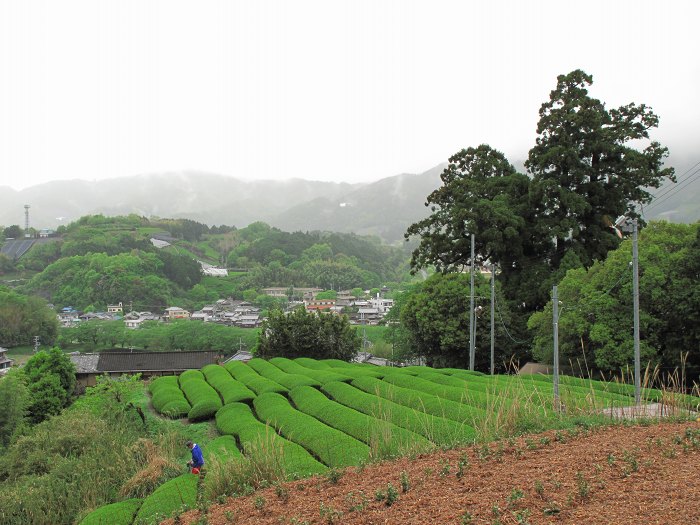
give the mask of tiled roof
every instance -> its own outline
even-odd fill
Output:
[[[99,354],[80,354],[76,353],[70,355],[70,359],[74,364],[76,368],[76,373],[96,373],[98,361],[100,356]]]
[[[135,372],[158,371],[181,371],[201,368],[206,365],[216,363],[217,353],[208,351],[181,351],[177,352],[106,352],[99,354],[98,372]]]

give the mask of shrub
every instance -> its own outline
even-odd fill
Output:
[[[409,450],[421,449],[426,451],[430,446],[430,442],[418,434],[397,426],[387,421],[381,421],[329,399],[319,391],[311,387],[302,386],[294,389],[290,392],[290,397],[299,410],[334,428],[346,433],[370,446],[374,456],[379,457],[395,456]]]
[[[150,524],[171,516],[173,513],[182,511],[196,506],[198,476],[190,474],[185,474],[169,481],[163,484],[144,500],[138,512],[134,521],[134,525]]]
[[[303,446],[330,467],[342,467],[356,465],[369,458],[369,449],[366,445],[344,433],[320,422],[316,419],[291,407],[287,399],[278,394],[268,393],[258,396],[254,401],[255,409],[260,419],[267,421],[279,431],[285,437]]]
[[[194,415],[199,418],[206,417],[213,415],[222,405],[220,397],[217,391],[212,388],[204,379],[202,374],[202,377],[193,377],[181,383],[181,387],[185,395],[192,406],[191,414],[194,411]],[[212,407],[215,407],[212,412]],[[208,411],[208,416],[205,415]]]
[[[130,525],[134,522],[134,518],[142,503],[143,499],[133,498],[117,503],[110,504],[99,508],[91,512],[80,521],[79,525]]]
[[[360,390],[350,385],[340,382],[334,382],[323,385],[322,390],[337,402],[373,417],[381,421],[389,421],[398,426],[412,431],[439,445],[450,445],[472,439],[475,434],[472,428],[464,425],[460,425],[452,420],[427,414]]]
[[[274,460],[281,464],[288,478],[294,478],[311,475],[325,471],[326,467],[317,461],[302,447],[278,435],[275,430],[257,420],[253,414],[249,406],[241,403],[232,403],[219,410],[216,415],[216,426],[220,433],[233,435],[237,438],[245,452],[247,457],[253,458],[264,465],[270,465]]]

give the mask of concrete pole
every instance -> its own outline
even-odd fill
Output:
[[[491,361],[490,372],[492,376],[495,372],[495,264],[491,264],[491,342],[490,353]]]
[[[555,410],[559,411],[560,404],[559,389],[559,355],[558,332],[558,321],[559,317],[558,298],[558,292],[556,284],[553,288],[552,298],[553,310],[553,381],[554,403]]]
[[[475,238],[474,234],[471,234],[471,249],[470,272],[470,319],[469,317],[470,324],[469,331],[470,339],[470,343],[469,366],[471,371],[473,371],[475,367],[475,330],[474,332],[475,318],[474,303],[475,299],[474,292],[474,274],[475,266],[474,262],[475,256]]]
[[[637,219],[633,219],[633,299],[634,321],[634,351],[635,395],[635,401],[637,405],[641,405],[640,370],[640,362],[639,307],[639,283],[638,260],[638,226]]]

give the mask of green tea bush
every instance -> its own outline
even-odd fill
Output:
[[[241,453],[236,444],[236,440],[230,435],[223,435],[209,442],[203,449],[203,454],[205,459],[205,463],[210,461],[214,456],[222,460],[238,459],[241,457]]]
[[[204,376],[201,371],[197,370],[187,370],[178,376],[178,381],[181,386],[186,382],[192,379],[204,380]]]
[[[488,394],[478,390],[470,389],[466,388],[467,384],[463,383],[461,388],[438,384],[420,376],[412,376],[405,374],[389,374],[382,379],[386,382],[397,386],[416,390],[437,396],[437,397],[485,409],[489,406]],[[440,377],[447,377],[440,374],[433,374]]]
[[[290,397],[297,409],[336,429],[341,431],[367,444],[381,457],[396,456],[406,451],[419,449],[426,450],[430,448],[430,442],[420,435],[386,421],[382,421],[336,402],[329,399],[315,388],[303,386],[290,390]]]
[[[134,525],[149,525],[160,521],[170,516],[174,513],[196,507],[198,475],[186,474],[169,481],[163,484],[144,500],[134,520]]]
[[[255,393],[249,389],[242,383],[234,379],[228,371],[223,366],[213,364],[203,367],[202,371],[207,382],[218,391],[222,398],[225,405],[234,402],[244,402],[251,401],[255,397]]]
[[[203,421],[214,417],[216,413],[222,406],[221,400],[208,399],[204,399],[194,404],[187,415],[188,419],[193,422]]]
[[[340,373],[339,371],[332,371],[329,366],[323,369],[308,368],[291,359],[280,357],[273,357],[269,362],[285,372],[292,374],[298,374],[306,376],[316,381],[320,384],[324,384],[331,381],[343,381],[350,382],[353,378],[348,375]]]
[[[305,375],[289,373],[283,371],[276,366],[263,359],[257,358],[249,360],[248,365],[256,371],[262,376],[275,382],[291,390],[292,389],[299,386],[320,386],[320,383]]]
[[[457,443],[471,441],[475,436],[474,428],[466,425],[461,425],[450,419],[430,415],[363,391],[342,382],[333,382],[322,385],[322,391],[337,402],[382,421],[387,421],[420,435],[432,442],[439,445],[452,445]]]
[[[307,368],[318,370],[322,370],[331,368],[331,366],[325,362],[310,358],[301,357],[294,359],[296,363]]]
[[[150,394],[154,394],[158,391],[163,388],[179,388],[179,382],[177,376],[162,376],[154,379],[150,382],[149,387]]]
[[[369,377],[355,379],[351,384],[357,388],[369,393],[373,393],[379,396],[397,403],[435,416],[448,418],[463,424],[472,426],[478,421],[486,417],[485,411],[479,408],[453,401],[439,398],[434,395],[407,388],[399,387],[378,379]]]
[[[275,427],[283,436],[301,445],[312,453],[328,466],[334,468],[356,465],[368,459],[370,450],[368,446],[345,433],[325,425],[316,419],[293,408],[285,397],[275,393],[269,393],[258,396],[254,401],[254,406],[258,417]]]
[[[232,361],[224,366],[233,378],[243,383],[248,388],[258,395],[269,392],[284,393],[288,392],[287,388],[274,381],[263,377],[246,364],[240,362]]]
[[[184,417],[188,415],[192,408],[191,406],[184,397],[180,399],[173,400],[168,402],[163,405],[159,412],[165,416],[175,419]]]
[[[216,427],[220,433],[235,436],[238,440],[247,456],[254,455],[273,455],[280,461],[288,478],[292,479],[311,475],[325,471],[326,467],[313,458],[303,447],[278,435],[275,430],[256,419],[249,406],[241,403],[234,403],[223,406],[216,414]]]
[[[174,418],[185,417],[191,409],[191,405],[186,399],[179,385],[178,377],[174,376],[164,376],[155,379],[150,383],[149,388],[152,395],[151,402],[155,410],[162,414]]]
[[[141,506],[143,499],[133,498],[124,501],[107,505],[99,508],[93,511],[80,521],[79,525],[132,525],[136,514]]]

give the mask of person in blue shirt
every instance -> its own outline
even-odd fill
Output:
[[[200,447],[195,443],[191,441],[187,441],[186,445],[191,451],[192,459],[187,463],[191,468],[191,472],[194,474],[199,474],[200,471],[204,464],[204,460],[202,452]]]

